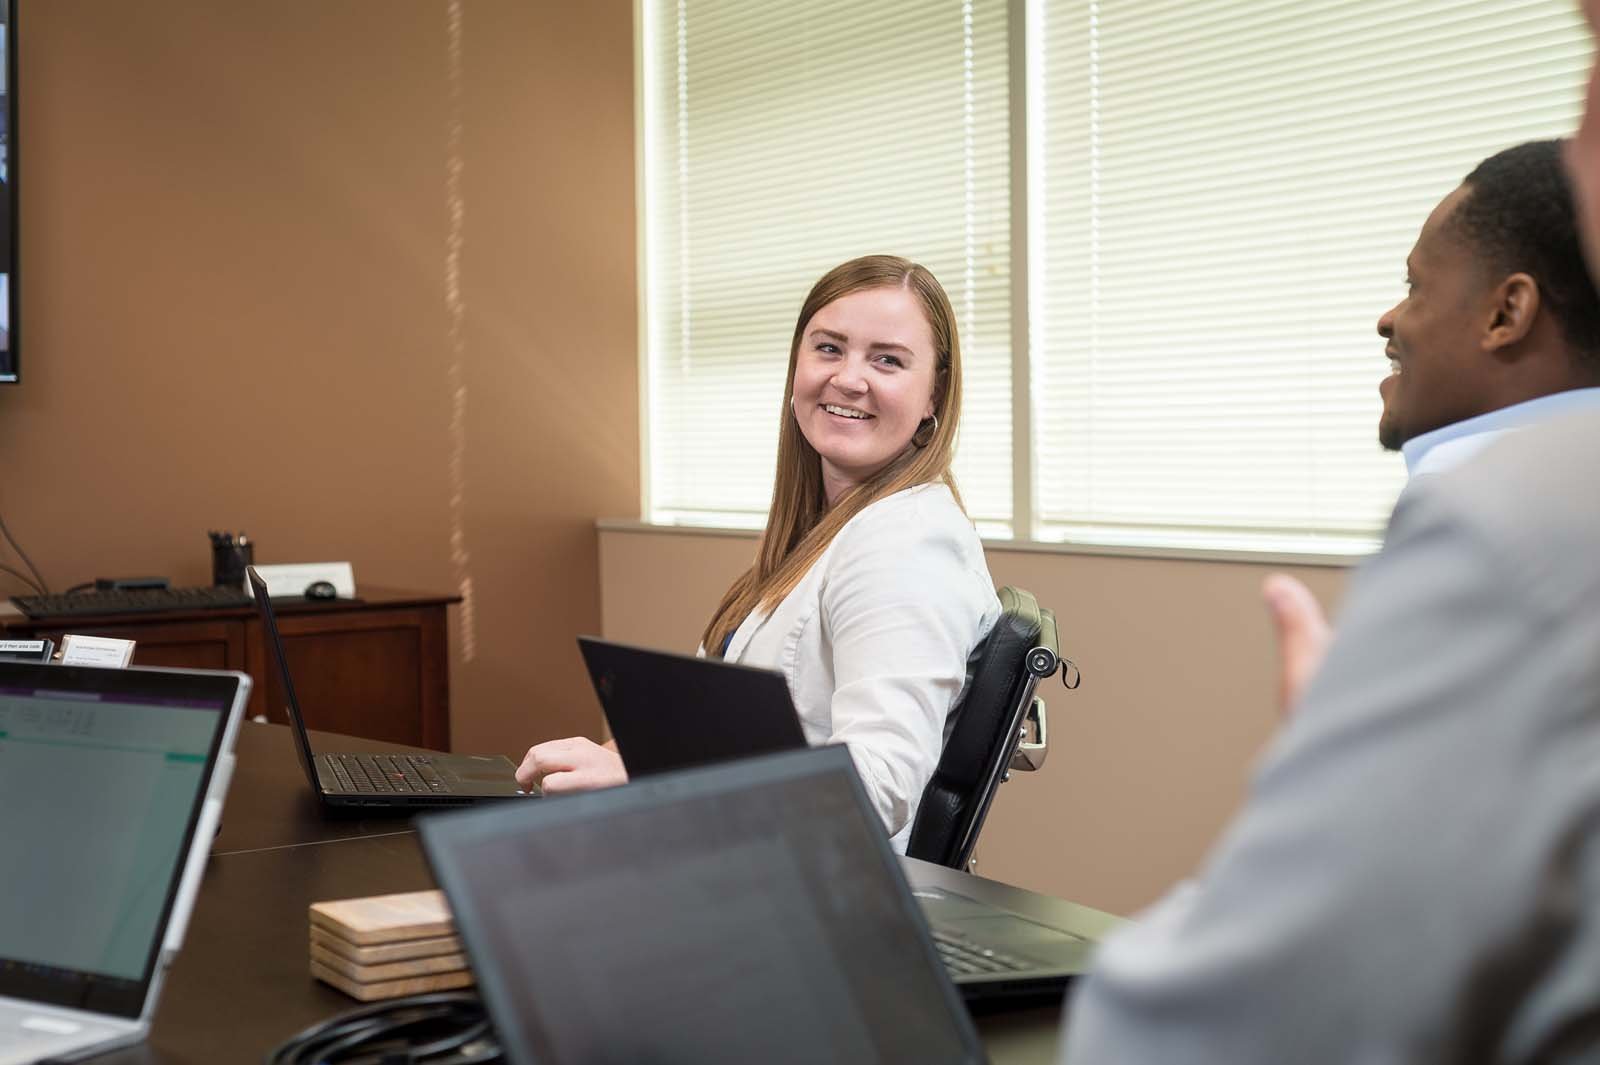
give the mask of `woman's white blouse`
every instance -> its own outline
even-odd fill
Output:
[[[1001,612],[976,530],[945,484],[924,484],[874,502],[849,521],[792,592],[769,613],[753,612],[734,633],[724,659],[783,671],[809,743],[845,742],[896,851],[903,854],[920,797],[940,756],[949,714],[965,687],[969,660]]]

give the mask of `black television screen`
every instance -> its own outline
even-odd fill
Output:
[[[17,309],[18,305],[17,258],[16,89],[16,35],[15,0],[0,0],[0,61],[3,65],[0,88],[5,93],[0,111],[0,382],[15,382],[18,378]]]

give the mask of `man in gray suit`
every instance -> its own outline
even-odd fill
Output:
[[[1486,159],[1430,213],[1406,261],[1407,294],[1376,323],[1393,372],[1378,385],[1384,404],[1377,432],[1381,446],[1402,452],[1412,478],[1448,471],[1502,437],[1564,413],[1600,413],[1600,301],[1582,265],[1569,185],[1563,170],[1561,141],[1521,143]],[[1286,575],[1268,580],[1263,591],[1285,649],[1283,687],[1286,706],[1314,667],[1331,634],[1312,593]]]
[[[1317,1062],[1520,1063],[1600,1060],[1600,488],[1600,416],[1559,413],[1503,438],[1449,470],[1412,483],[1396,506],[1383,550],[1352,579],[1338,633],[1252,783],[1250,797],[1197,876],[1106,943],[1070,1006],[1063,1057],[1069,1064],[1289,1065]],[[1600,248],[1600,115],[1590,114],[1573,155],[1590,248]]]
[[[1566,411],[1600,412],[1600,301],[1582,265],[1569,184],[1563,168],[1561,141],[1544,140],[1517,145],[1485,159],[1430,213],[1406,262],[1406,294],[1376,325],[1393,372],[1378,385],[1384,404],[1377,432],[1381,446],[1402,452],[1411,476],[1443,471],[1468,459],[1503,434]]]

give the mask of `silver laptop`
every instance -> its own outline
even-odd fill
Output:
[[[77,1057],[142,1040],[148,1032],[165,972],[179,948],[217,827],[233,764],[232,749],[251,683],[243,673],[91,668],[0,661],[0,836],[5,848],[4,906],[0,906],[0,1065]]]

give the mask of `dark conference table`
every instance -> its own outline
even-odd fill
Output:
[[[435,888],[410,822],[401,818],[326,820],[311,795],[286,726],[243,722],[236,750],[238,762],[223,817],[182,950],[169,973],[148,1043],[88,1059],[106,1065],[255,1062],[293,1033],[362,1004],[309,976],[307,907],[314,901]],[[986,1012],[975,1020],[994,1065],[1054,1065],[1060,1007]],[[960,892],[1042,917],[1092,913],[1072,904],[1025,893],[997,882],[908,859],[906,871],[914,883],[943,883]],[[318,750],[404,750],[384,743],[313,732]]]

